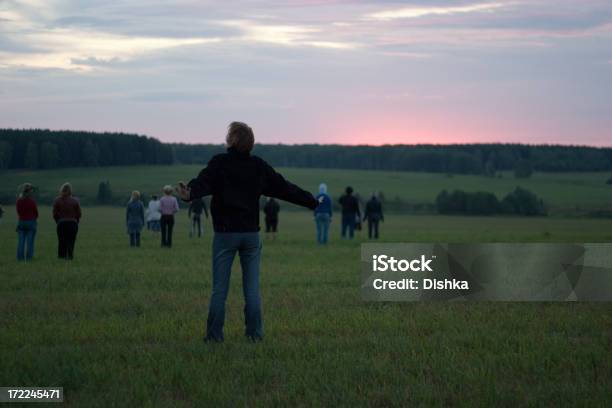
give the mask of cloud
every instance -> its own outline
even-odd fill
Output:
[[[415,59],[429,59],[433,57],[434,55],[430,53],[413,52],[401,51],[384,51],[380,53],[382,54],[381,55],[392,57],[404,58]]]
[[[475,4],[460,6],[434,7],[410,7],[376,12],[366,15],[366,19],[386,21],[399,19],[418,18],[427,16],[446,15],[471,13],[480,12],[488,12],[507,6],[502,3],[478,3],[480,4]]]
[[[220,42],[219,38],[176,38],[133,36],[118,35],[109,33],[76,29],[50,29],[50,30],[30,32],[20,36],[20,41],[29,44],[36,44],[41,51],[26,53],[14,53],[0,52],[0,66],[21,66],[31,68],[49,68],[90,70],[101,62],[105,62],[130,59],[140,55],[171,48],[178,47],[200,45]]]
[[[120,62],[119,58],[115,57],[110,59],[104,59],[93,57],[86,58],[73,58],[70,60],[71,64],[79,66],[90,66],[94,67],[105,66],[112,66],[112,65]]]
[[[411,59],[426,59],[456,49],[476,49],[506,47],[544,47],[567,38],[610,35],[610,31],[602,28],[609,20],[611,8],[594,1],[579,7],[568,1],[559,1],[551,10],[552,0],[533,3],[520,0],[470,3],[439,0],[428,5],[392,8],[393,1],[382,2],[390,8],[380,7],[381,2],[356,0],[331,2],[305,1],[280,5],[259,0],[250,7],[239,7],[227,4],[211,9],[209,4],[185,0],[172,7],[161,3],[152,5],[143,0],[126,3],[88,2],[75,8],[75,3],[59,0],[29,0],[25,2],[8,1],[0,4],[0,18],[7,20],[0,29],[0,67],[16,66],[89,71],[102,68],[127,69],[126,61],[143,61],[147,55],[147,63],[168,64],[170,56],[164,50],[224,42],[225,59],[232,60],[246,53],[254,58],[269,58],[278,61],[288,57],[269,45],[294,49],[305,48],[326,49],[330,51],[357,50],[377,56]],[[338,58],[345,58],[349,53],[338,53]],[[188,56],[194,62],[198,55]],[[51,6],[40,9],[45,2]],[[439,16],[454,16],[447,20]],[[503,13],[495,12],[503,8]]]
[[[295,25],[285,25],[267,24],[255,22],[248,20],[231,20],[220,22],[220,24],[237,28],[241,31],[239,38],[247,42],[266,43],[288,46],[308,46],[321,48],[344,49],[353,49],[358,47],[359,45],[353,42],[347,42],[325,39],[320,28],[314,27]]]

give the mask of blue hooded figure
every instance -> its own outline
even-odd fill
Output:
[[[315,197],[319,203],[318,207],[314,211],[314,213],[317,231],[317,242],[320,244],[326,244],[328,241],[328,233],[332,215],[332,202],[330,197],[327,193],[327,186],[324,182],[319,185],[319,194]]]

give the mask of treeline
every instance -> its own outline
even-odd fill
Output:
[[[37,129],[28,130],[0,129],[0,169],[14,168],[47,169],[63,167],[90,167],[120,165],[151,164],[170,164],[174,163],[172,147],[153,138],[137,135],[118,133],[103,133],[68,131],[53,131]]]
[[[612,171],[612,148],[600,148],[581,146],[526,145],[516,144],[416,145],[357,146],[329,145],[271,145],[257,144],[254,152],[275,166],[288,167],[357,169],[369,170],[415,171],[455,174],[480,174],[495,176],[498,172],[513,170],[518,177],[528,177],[532,171],[562,172],[567,171]],[[223,145],[202,144],[198,145],[176,144],[164,144],[150,137],[119,133],[101,133],[66,131],[0,129],[0,168],[47,168],[81,166],[100,166],[142,164],[204,164],[215,154],[225,151]]]
[[[260,156],[275,166],[289,167],[359,169],[366,170],[413,171],[457,174],[482,174],[494,176],[500,171],[514,171],[517,177],[526,177],[533,171],[549,171],[553,172],[576,171],[599,171],[612,170],[612,148],[599,148],[580,146],[561,146],[506,144],[473,144],[469,145],[403,145],[369,146],[315,145],[256,145],[254,153]],[[173,144],[174,154],[176,162],[187,164],[204,163],[215,154],[224,151],[223,145],[197,145]]]
[[[495,194],[488,192],[467,192],[460,190],[456,190],[450,193],[444,190],[436,197],[436,205],[437,211],[441,214],[476,215],[513,214],[515,215],[532,216],[547,215],[547,210],[543,200],[539,198],[533,193],[518,186],[515,190],[509,193],[500,201]]]

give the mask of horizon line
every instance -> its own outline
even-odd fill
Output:
[[[556,142],[539,143],[519,142],[489,141],[471,142],[470,141],[462,142],[437,143],[433,142],[403,143],[384,143],[380,144],[360,143],[311,143],[307,142],[297,143],[265,142],[256,142],[254,149],[257,145],[298,146],[329,146],[352,147],[398,147],[433,146],[437,147],[454,146],[463,146],[510,145],[533,146],[562,147],[580,147],[606,149],[611,149],[612,145],[596,144],[587,144]],[[32,128],[22,128],[0,127],[0,131],[6,130],[17,131],[28,131],[34,130],[54,132],[60,132],[89,133],[102,135],[107,134],[121,134],[145,137],[154,139],[164,144],[196,146],[201,145],[216,145],[223,146],[224,142],[215,143],[213,142],[194,142],[172,141],[165,141],[156,136],[152,136],[135,132],[115,131],[78,130],[70,129]]]

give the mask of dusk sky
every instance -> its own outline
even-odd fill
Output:
[[[382,1],[303,1],[258,0],[237,2],[136,0],[132,1],[0,0],[0,127],[117,131],[144,134],[168,141],[195,143],[222,143],[227,123],[237,119],[253,126],[257,142],[266,143],[339,143],[348,144],[512,142],[612,145],[612,0]]]

